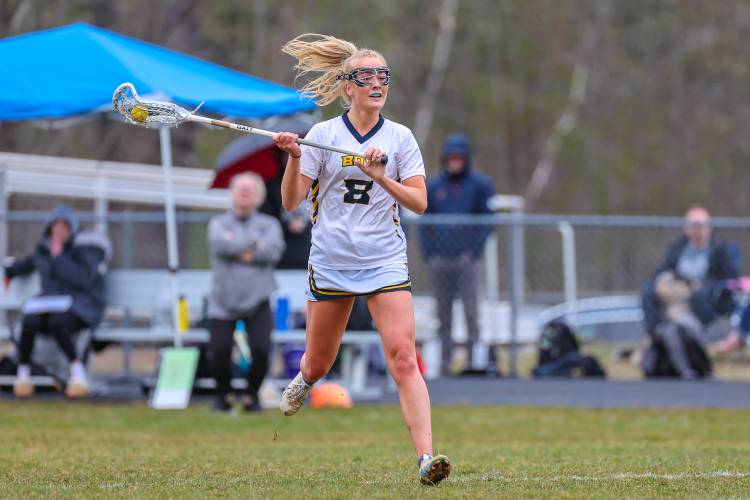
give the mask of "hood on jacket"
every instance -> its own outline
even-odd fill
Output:
[[[448,156],[455,155],[460,155],[464,157],[465,161],[465,166],[464,171],[470,169],[472,164],[470,143],[468,137],[462,134],[450,134],[444,141],[441,153],[441,164],[444,170],[445,168],[445,161]]]
[[[71,235],[75,234],[79,228],[79,223],[78,218],[73,209],[65,205],[58,205],[51,213],[46,220],[43,232],[43,237],[47,238],[50,234],[52,224],[58,220],[63,220],[67,222],[71,230]]]

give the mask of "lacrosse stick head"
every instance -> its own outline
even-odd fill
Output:
[[[122,83],[115,91],[112,99],[114,109],[126,119],[129,123],[146,127],[150,125],[164,125],[175,127],[189,118],[192,113],[173,103],[167,102],[141,100],[132,83]]]

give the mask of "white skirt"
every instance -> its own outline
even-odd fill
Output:
[[[335,270],[316,267],[309,265],[308,272],[307,288],[305,294],[308,301],[319,301],[353,297],[402,290],[411,291],[411,283],[407,264],[398,262],[384,265],[378,268],[359,270]]]

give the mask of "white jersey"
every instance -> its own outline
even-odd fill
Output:
[[[301,173],[314,181],[309,194],[313,227],[309,262],[312,266],[340,270],[372,269],[394,262],[407,262],[406,239],[400,224],[397,202],[383,188],[373,182],[357,165],[361,158],[328,151],[302,145]],[[423,161],[416,139],[407,127],[381,117],[376,126],[364,136],[359,135],[345,114],[313,126],[305,138],[311,141],[363,153],[370,146],[386,152],[388,156],[385,175],[397,181],[403,181],[415,176],[426,176]]]

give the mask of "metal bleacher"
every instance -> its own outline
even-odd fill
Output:
[[[93,340],[117,343],[123,345],[123,355],[127,356],[132,345],[170,345],[174,338],[171,316],[170,303],[163,303],[162,295],[168,302],[170,296],[161,291],[168,289],[170,277],[168,271],[152,270],[117,270],[109,272],[106,279],[106,292],[107,308],[104,320],[93,332]],[[342,340],[341,380],[355,398],[364,399],[379,397],[382,388],[371,385],[368,380],[368,359],[371,348],[380,348],[380,335],[374,331],[347,332]],[[205,298],[210,290],[211,272],[207,270],[193,270],[178,272],[179,294],[184,295],[194,318],[199,318]],[[295,310],[305,306],[304,287],[305,271],[275,271],[275,277],[279,288],[274,295],[284,295]],[[5,311],[18,311],[26,299],[38,291],[39,283],[35,274],[27,278],[13,280],[10,287],[3,292],[0,308]],[[273,345],[294,344],[305,344],[305,330],[277,330],[272,331]],[[196,345],[205,344],[208,340],[208,332],[205,328],[194,327],[180,335],[182,343]],[[12,325],[5,324],[0,326],[0,340],[10,339]],[[129,359],[124,358],[125,376],[129,375]],[[161,324],[155,320],[162,312],[164,320]]]
[[[0,152],[0,174],[4,174],[4,190],[6,194],[17,193],[36,195],[51,195],[98,200],[128,202],[141,204],[164,205],[164,175],[160,166],[151,165],[43,156]],[[213,174],[212,170],[195,168],[172,167],[172,175],[175,205],[203,209],[226,209],[228,202],[224,191],[213,191],[208,188]]]

